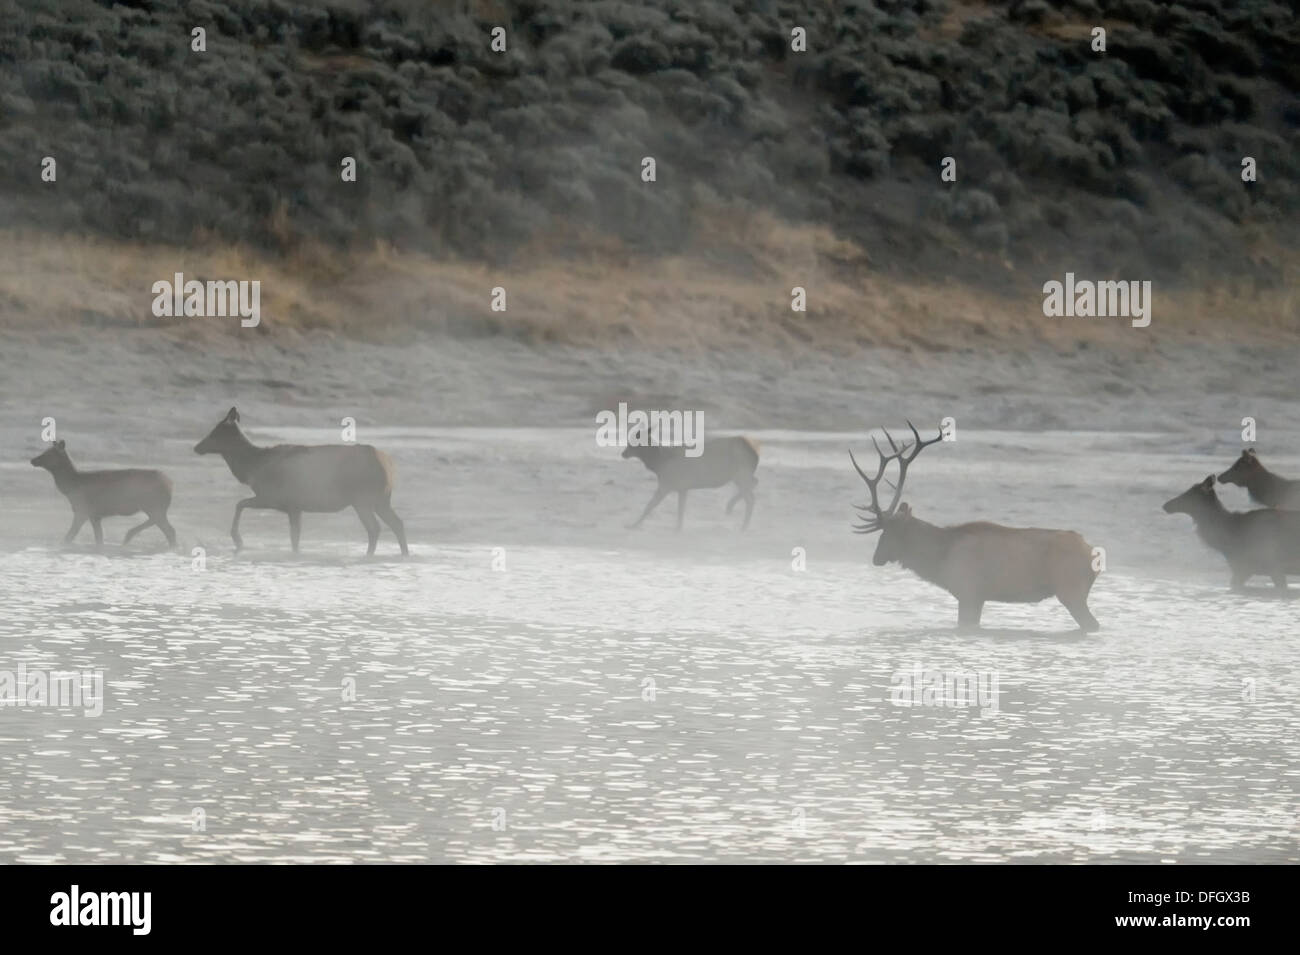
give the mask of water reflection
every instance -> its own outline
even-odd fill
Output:
[[[1296,658],[1283,635],[1291,623],[1289,605],[1113,575],[1097,598],[1098,614],[1114,624],[1096,638],[1075,635],[1044,606],[997,608],[997,627],[977,636],[955,633],[951,612],[922,584],[898,573],[887,580],[899,603],[868,610],[857,597],[861,566],[822,566],[815,581],[795,580],[781,563],[687,564],[647,555],[517,547],[506,580],[466,549],[440,548],[411,563],[355,560],[341,541],[313,560],[214,557],[201,575],[179,554],[108,558],[34,548],[0,556],[11,595],[0,667],[104,668],[107,700],[102,718],[51,708],[0,709],[0,749],[11,768],[0,785],[0,855],[7,861],[793,860],[798,861],[1297,861],[1295,770]],[[998,674],[997,710],[890,704],[891,674],[911,668]],[[72,573],[77,595],[49,584]]]
[[[352,515],[313,518],[294,557],[280,515],[248,522],[251,551],[235,557],[224,534],[236,494],[224,470],[177,464],[179,550],[53,548],[67,519],[46,487],[17,511],[26,535],[0,549],[0,668],[103,669],[107,683],[102,717],[50,707],[0,707],[0,862],[393,861],[1300,862],[1295,783],[1300,686],[1293,602],[1227,593],[1225,570],[1157,505],[1188,481],[1189,462],[1148,447],[1126,462],[1122,436],[1036,436],[1029,466],[1007,470],[998,442],[965,432],[962,457],[938,455],[908,486],[923,513],[1052,526],[1085,514],[1088,538],[1107,545],[1111,565],[1096,586],[1091,607],[1105,629],[1082,637],[1059,604],[988,605],[980,635],[957,634],[954,601],[902,571],[868,567],[863,542],[847,532],[856,479],[845,471],[842,436],[770,435],[753,529],[741,537],[722,512],[725,496],[693,495],[686,534],[672,533],[672,517],[633,536],[621,528],[645,499],[644,476],[545,430],[412,432],[401,449],[408,474],[425,462],[439,485],[423,499],[411,480],[398,492],[414,555],[368,560]],[[910,672],[997,676],[997,709],[890,703],[895,676]],[[527,458],[529,491],[497,463]],[[971,496],[968,485],[977,471],[999,497]],[[1111,441],[1104,471],[1092,460],[1095,442]],[[792,570],[792,547],[806,549],[807,571]],[[206,547],[206,570],[193,570],[193,543]],[[507,571],[493,570],[492,548],[505,547]],[[1079,514],[1059,515],[1065,493]]]

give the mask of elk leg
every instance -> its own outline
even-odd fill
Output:
[[[1247,572],[1236,568],[1232,568],[1230,583],[1230,589],[1234,592],[1241,593],[1246,591],[1246,583],[1251,575]]]
[[[744,500],[746,506],[744,521],[742,525],[742,530],[748,527],[754,506],[753,489],[755,482],[751,476],[744,479],[739,478],[735,480],[737,491],[729,501],[725,511],[729,515],[738,501]]]
[[[1091,588],[1097,576],[1091,574],[1082,582],[1069,582],[1057,589],[1056,597],[1069,612],[1077,623],[1082,631],[1090,633],[1101,629],[1099,623],[1089,610],[1086,601]]]
[[[125,535],[123,541],[123,545],[127,544],[140,532],[155,524],[155,520],[151,517],[142,523],[128,530]]]
[[[378,515],[393,531],[399,542],[402,555],[406,557],[409,553],[403,522],[393,510],[389,501],[385,500],[376,505],[375,510]]]
[[[302,511],[292,510],[287,512],[289,524],[292,551],[298,554],[300,538]]]
[[[364,526],[368,536],[368,543],[367,556],[371,556],[375,553],[380,527],[379,521],[376,517],[373,509],[357,504],[354,509]]]
[[[153,517],[153,522],[159,527],[166,537],[170,546],[175,547],[177,543],[176,533],[173,527],[168,520],[165,514],[160,514]]]
[[[668,491],[661,484],[656,490],[640,516],[633,524],[629,525],[629,529],[634,529],[640,526],[649,515],[667,495]]]
[[[103,541],[103,534],[101,518],[97,517],[91,517],[90,521],[94,535],[95,541],[97,547],[102,547]]]
[[[86,515],[74,511],[72,523],[70,528],[63,539],[65,545],[72,542],[87,519]]]
[[[1058,596],[1062,603],[1070,613],[1082,631],[1090,633],[1100,630],[1100,624],[1090,612],[1083,599],[1069,600]]]
[[[261,501],[258,497],[254,496],[237,502],[231,528],[231,535],[237,551],[243,548],[243,540],[239,532],[239,524],[243,510],[248,507],[259,508],[269,508],[270,506]]]
[[[958,630],[978,630],[980,626],[980,620],[984,601],[973,599],[959,600],[958,625]]]
[[[678,491],[677,531],[681,531],[683,525],[686,502],[687,491],[685,489]]]

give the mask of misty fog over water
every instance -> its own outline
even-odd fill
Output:
[[[849,504],[862,498],[843,449],[861,435],[758,431],[764,453],[754,525],[743,537],[722,510],[727,491],[693,492],[684,532],[675,534],[671,502],[636,532],[626,530],[653,484],[640,467],[594,445],[592,429],[408,428],[370,435],[399,459],[398,508],[414,544],[405,562],[386,532],[376,558],[364,559],[364,536],[352,513],[306,516],[301,555],[290,554],[283,514],[250,512],[244,523],[247,551],[234,556],[224,529],[239,490],[220,462],[160,443],[177,487],[178,554],[143,536],[132,546],[58,548],[67,509],[42,471],[0,468],[0,486],[24,505],[0,552],[0,579],[8,596],[0,641],[32,666],[105,671],[104,717],[52,709],[5,710],[3,749],[30,771],[9,778],[0,849],[5,861],[1219,861],[1297,861],[1294,725],[1300,712],[1300,674],[1292,643],[1300,604],[1271,598],[1261,578],[1250,596],[1228,594],[1223,563],[1194,540],[1187,517],[1159,513],[1159,503],[1199,476],[1183,441],[1148,435],[964,431],[916,465],[909,498],[922,516],[1057,526],[1062,493],[1086,519],[1070,521],[1109,554],[1091,604],[1104,630],[1082,637],[1060,604],[988,605],[980,635],[955,633],[955,600],[895,567],[870,567],[872,541],[848,534]],[[993,707],[900,706],[890,700],[899,673],[919,669],[997,678]],[[277,439],[328,441],[327,430],[267,431]],[[507,479],[481,481],[491,462],[514,462]],[[206,548],[206,569],[192,569],[191,547]],[[806,550],[806,570],[793,570],[794,547]],[[1035,464],[1007,467],[1009,448]],[[436,483],[416,476],[437,464]]]

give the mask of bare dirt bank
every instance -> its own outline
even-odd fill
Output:
[[[1292,419],[1300,345],[1293,301],[1268,292],[1235,304],[1224,289],[1169,294],[1192,304],[1170,308],[1157,288],[1152,325],[1138,330],[1122,319],[1047,319],[1038,296],[994,296],[966,289],[902,286],[860,269],[858,278],[834,271],[809,235],[805,258],[782,271],[771,258],[750,264],[750,279],[684,258],[643,265],[549,264],[503,272],[378,252],[357,258],[346,272],[338,263],[255,260],[233,250],[181,251],[9,235],[0,240],[0,391],[7,430],[32,436],[42,415],[60,413],[83,434],[129,425],[181,436],[233,404],[273,406],[279,424],[319,425],[349,414],[366,424],[485,425],[583,425],[624,399],[648,407],[701,409],[710,427],[858,430],[876,423],[951,414],[972,427],[1040,430],[1186,428],[1195,433],[1234,426],[1245,415]],[[242,329],[237,318],[154,319],[150,311],[150,284],[177,271],[194,278],[261,278],[262,325]],[[788,311],[792,272],[804,273],[811,307],[806,315]],[[493,285],[507,287],[508,311],[493,314],[488,303]]]
[[[223,244],[180,248],[11,231],[0,234],[0,323],[8,334],[24,328],[86,327],[152,330],[163,338],[240,353],[247,338],[289,346],[316,331],[334,332],[364,342],[407,345],[419,338],[506,339],[534,346],[556,344],[610,351],[645,348],[671,351],[681,357],[743,348],[776,354],[838,354],[875,346],[938,353],[969,348],[1071,350],[1085,344],[1128,354],[1183,341],[1243,345],[1293,342],[1300,333],[1300,258],[1290,257],[1281,287],[1257,288],[1249,281],[1215,279],[1202,286],[1153,285],[1152,326],[1137,330],[1122,318],[1045,318],[1042,283],[1064,275],[1018,273],[990,260],[990,281],[982,286],[903,279],[873,268],[869,252],[820,228],[790,226],[762,216],[714,217],[714,232],[699,235],[682,255],[646,258],[608,247],[562,261],[538,249],[508,268],[445,260],[381,247],[348,255],[316,249],[278,258]],[[154,318],[152,284],[180,272],[189,280],[260,280],[262,325],[250,330],[222,318]],[[806,289],[807,312],[791,310],[793,288]],[[505,311],[491,308],[495,288],[505,289]],[[1080,279],[1134,279],[1142,276],[1079,274]]]

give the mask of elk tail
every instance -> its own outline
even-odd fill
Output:
[[[756,469],[759,462],[759,442],[755,439],[741,435],[741,440],[751,453],[753,458],[751,473]],[[757,483],[756,477],[752,482]]]
[[[383,495],[386,497],[390,496],[395,484],[395,466],[389,455],[375,447],[374,452],[376,460],[382,472],[383,478]]]

